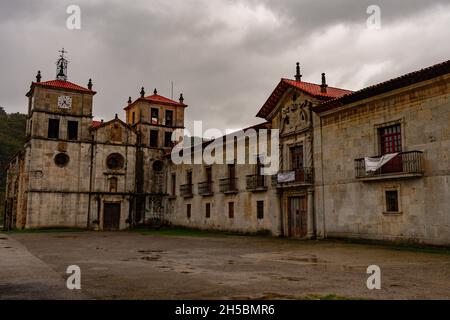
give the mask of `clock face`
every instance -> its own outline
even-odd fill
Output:
[[[69,96],[59,96],[58,99],[58,107],[61,108],[66,109],[70,109],[71,107],[72,102],[72,98]]]

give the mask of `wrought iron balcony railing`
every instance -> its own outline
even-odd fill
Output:
[[[181,196],[186,197],[192,197],[193,195],[193,184],[183,184],[185,185],[180,185],[180,192]]]
[[[227,193],[234,193],[238,192],[237,185],[237,178],[223,178],[225,179],[220,179],[219,184],[219,186],[220,192]]]
[[[387,176],[398,176],[404,174],[405,176],[414,175],[423,175],[423,152],[419,151],[410,151],[408,152],[401,152],[383,165],[378,169],[374,171],[367,170],[365,158],[355,159],[355,164],[356,178],[373,178]],[[369,157],[372,158],[381,158],[381,156],[377,156],[375,157]]]
[[[251,175],[247,175],[246,178],[246,189],[252,191],[263,190],[267,189],[266,178],[266,176],[262,175],[255,174]]]
[[[213,182],[211,181],[204,181],[206,182],[202,182],[198,183],[198,193],[205,196],[208,195],[212,195],[213,193]]]
[[[312,184],[314,180],[314,172],[313,168],[306,167],[299,169],[279,171],[278,174],[272,176],[272,185],[277,186],[284,186],[294,184]]]

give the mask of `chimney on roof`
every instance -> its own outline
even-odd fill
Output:
[[[36,82],[40,83],[39,82],[41,81],[41,73],[39,69],[36,76]]]
[[[327,91],[328,84],[327,86],[326,81],[325,73],[322,73],[322,78],[321,89],[321,93],[326,93]]]
[[[297,82],[301,82],[301,78],[302,76],[300,72],[300,65],[298,61],[296,64],[296,72],[295,79]]]
[[[132,102],[131,95],[128,100],[128,104],[131,104]]]
[[[157,89],[155,88],[153,92],[156,96],[157,93]]]
[[[180,93],[179,102],[182,104],[184,104],[184,98],[182,93]]]
[[[145,87],[142,87],[140,93],[140,97],[143,98],[144,98],[145,93],[144,88]]]
[[[91,79],[89,79],[88,84],[87,86],[89,90],[92,90],[93,84]]]

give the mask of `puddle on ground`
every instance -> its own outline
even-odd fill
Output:
[[[158,261],[161,257],[156,255],[154,256],[144,256],[140,258],[141,260],[152,261]]]
[[[138,250],[139,253],[147,254],[152,253],[160,253],[164,252],[163,250],[149,249],[145,250]]]

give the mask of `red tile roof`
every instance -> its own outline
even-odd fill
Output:
[[[256,117],[266,118],[273,110],[287,89],[293,87],[299,89],[304,92],[316,98],[323,100],[328,100],[343,96],[344,95],[352,93],[352,91],[328,86],[326,92],[321,92],[321,86],[317,84],[302,81],[298,81],[287,79],[282,78],[280,82],[259,111]]]
[[[322,112],[330,110],[337,107],[355,102],[378,95],[404,87],[417,83],[425,81],[445,75],[450,73],[450,60],[413,72],[401,76],[381,83],[376,84],[331,100],[322,103],[313,109],[316,112]]]
[[[32,85],[34,85],[53,88],[59,88],[72,90],[82,92],[95,94],[96,92],[83,87],[68,81],[56,80],[49,80],[51,81],[39,82],[33,82]]]
[[[185,106],[185,105],[181,103],[170,99],[157,94],[153,94],[153,95],[145,97],[144,99],[145,99],[152,102],[157,103],[169,104],[174,105]]]
[[[101,125],[103,123],[100,121],[93,120],[92,123],[92,128],[95,128]]]

